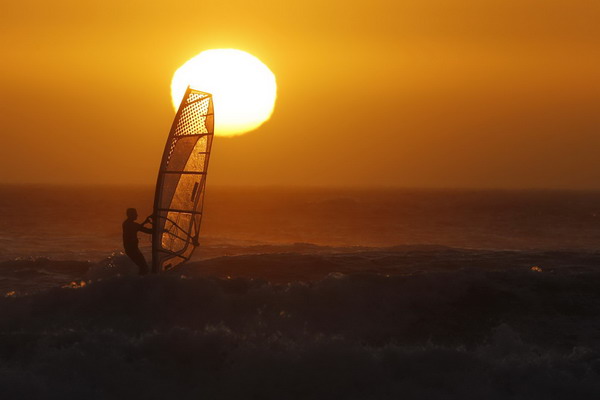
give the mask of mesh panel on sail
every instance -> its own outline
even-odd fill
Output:
[[[188,159],[194,150],[197,142],[200,137],[196,136],[186,136],[182,137],[174,137],[172,147],[166,166],[166,170],[171,171],[179,171],[184,169]]]
[[[175,136],[204,133],[209,133],[208,129],[210,125],[207,124],[208,114],[210,106],[210,98],[206,98],[192,103],[188,102],[181,112],[179,120],[176,126],[175,133],[174,131]]]

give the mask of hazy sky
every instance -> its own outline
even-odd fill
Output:
[[[477,187],[600,188],[600,2],[596,0],[499,0],[315,1],[287,2],[279,0],[253,1],[40,1],[22,0],[3,5],[0,21],[1,49],[1,111],[0,182],[153,184],[163,148],[174,113],[170,103],[170,82],[173,72],[190,57],[209,48],[236,48],[252,53],[268,65],[278,78],[278,99],[272,119],[256,131],[237,138],[215,138],[208,184],[262,185],[373,185],[423,187]]]

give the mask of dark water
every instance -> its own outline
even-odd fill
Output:
[[[600,193],[569,192],[253,189],[210,188],[207,198],[203,245],[193,261],[168,275],[139,278],[120,250],[120,224],[126,207],[138,206],[141,216],[149,213],[152,188],[55,188],[41,187],[3,187],[0,195],[0,398],[117,399],[121,398],[310,399],[482,399],[591,399],[600,396]]]
[[[595,250],[600,248],[600,193],[543,191],[377,190],[276,189],[270,188],[240,189],[208,187],[202,234],[206,245],[286,244],[299,242],[339,246],[390,246],[410,244],[431,244],[455,247],[487,249],[575,249]],[[96,188],[10,187],[0,187],[0,260],[32,256],[48,256],[61,259],[96,260],[121,249],[120,228],[126,206],[137,207],[143,217],[151,212],[153,188],[103,187]]]

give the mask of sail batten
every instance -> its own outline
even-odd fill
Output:
[[[212,95],[188,87],[170,130],[159,169],[154,202],[154,225],[152,241],[153,257],[153,273],[168,270],[188,260],[197,246],[202,214],[206,177],[214,130],[214,117]]]
[[[206,175],[206,172],[194,171],[179,171],[165,170],[167,171],[162,171],[166,174],[191,174],[202,175]],[[206,154],[204,153],[203,153],[201,154]]]
[[[167,212],[171,211],[174,212],[178,212],[194,214],[202,214],[202,212],[200,211],[191,211],[178,209],[168,208],[161,208],[156,210],[160,211],[164,211]]]

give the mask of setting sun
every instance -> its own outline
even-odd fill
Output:
[[[195,89],[208,92],[213,94],[215,106],[215,136],[233,136],[242,134],[253,130],[269,119],[273,111],[276,97],[276,82],[275,77],[268,67],[257,58],[243,51],[232,49],[215,49],[202,52],[185,63],[174,74],[171,84],[171,93],[173,105],[176,111],[188,85]]]

